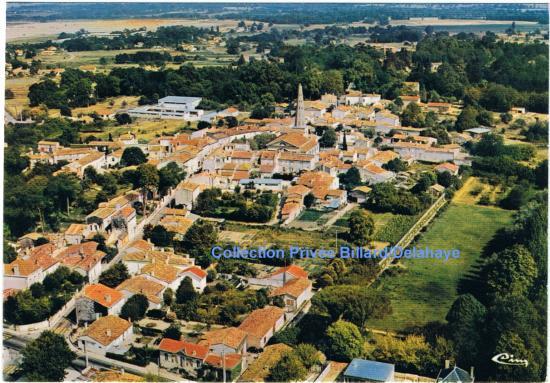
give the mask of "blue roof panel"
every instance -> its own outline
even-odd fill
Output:
[[[361,359],[353,359],[344,372],[344,376],[348,377],[384,382],[392,379],[394,371],[394,365],[386,363],[380,362]]]

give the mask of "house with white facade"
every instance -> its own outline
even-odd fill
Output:
[[[113,315],[107,315],[99,318],[86,328],[78,339],[77,343],[80,349],[97,354],[104,355],[108,352],[115,352],[119,349],[130,344],[133,336],[133,327],[131,322]]]

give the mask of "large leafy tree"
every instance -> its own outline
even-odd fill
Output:
[[[368,245],[371,241],[374,233],[374,222],[373,218],[360,210],[355,210],[350,216],[348,223],[349,231],[348,235],[350,240],[355,244],[360,246],[364,246]]]
[[[171,162],[168,164],[159,171],[159,192],[164,195],[170,188],[174,188],[176,186],[185,178],[186,174],[175,162]]]
[[[123,282],[130,277],[127,267],[124,263],[119,262],[103,272],[101,274],[99,278],[99,282],[109,287],[114,288],[119,285]]]
[[[304,365],[297,355],[291,352],[289,352],[284,354],[280,360],[271,368],[270,373],[267,380],[275,382],[292,381],[301,381],[305,379],[307,375],[307,371]]]
[[[364,352],[364,339],[359,329],[355,324],[342,320],[338,320],[328,327],[326,334],[329,346],[328,351],[331,358],[337,361],[348,362],[355,358],[362,356]]]
[[[132,166],[139,165],[146,162],[147,159],[146,156],[140,148],[136,147],[129,147],[124,150],[121,159],[122,164],[126,166]]]
[[[70,350],[64,338],[61,336],[50,331],[44,331],[37,339],[29,343],[21,352],[22,358],[21,368],[27,379],[31,381],[62,381],[66,374],[65,370],[68,368],[72,360],[76,358],[76,354]]]
[[[136,294],[129,298],[127,302],[122,306],[120,316],[125,319],[129,319],[134,322],[143,318],[147,310],[149,303],[146,296],[142,294]]]
[[[446,317],[448,324],[448,332],[452,340],[454,340],[459,362],[465,365],[471,365],[477,357],[482,346],[482,335],[483,328],[486,318],[486,308],[470,294],[466,294],[458,297],[453,304]]]
[[[538,274],[537,268],[534,260],[530,253],[524,246],[518,245],[513,245],[515,246],[493,255],[484,269],[484,273],[487,279],[486,279],[488,294],[491,298],[497,297],[514,296],[525,296],[529,290]]]
[[[200,265],[206,267],[210,264],[210,255],[209,255],[211,247],[217,242],[218,234],[217,228],[210,222],[202,220],[198,220],[189,228],[184,237],[183,246],[188,252],[190,254],[195,257]]]
[[[335,129],[330,127],[325,129],[319,141],[320,146],[326,148],[333,147],[335,146],[337,141],[337,137]]]
[[[184,304],[197,299],[198,295],[193,286],[192,281],[189,277],[185,277],[181,282],[176,292],[176,302],[180,304]]]

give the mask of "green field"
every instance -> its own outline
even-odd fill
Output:
[[[404,271],[398,274],[382,276],[374,287],[385,291],[389,294],[392,301],[393,314],[381,320],[371,320],[367,326],[378,329],[401,330],[411,326],[422,325],[432,321],[443,321],[457,294],[456,288],[459,280],[469,272],[481,253],[484,246],[498,230],[511,222],[512,212],[496,208],[457,204],[451,204],[430,226],[417,243],[416,248],[447,249],[460,249],[460,258],[446,260],[431,259],[403,260]]]

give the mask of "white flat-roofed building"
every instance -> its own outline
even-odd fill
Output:
[[[193,121],[201,119],[204,111],[199,109],[196,109],[202,100],[200,97],[190,97],[168,96],[158,100],[157,105],[146,105],[128,110],[128,114],[133,117],[169,119],[179,119]]]

